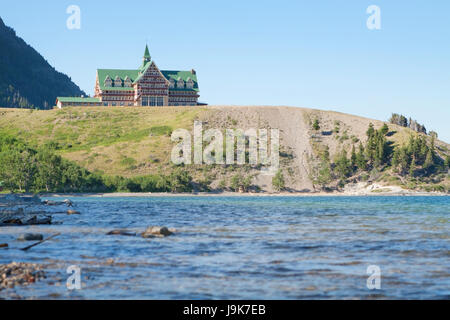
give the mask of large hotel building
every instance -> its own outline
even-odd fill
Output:
[[[140,68],[133,70],[111,69],[98,69],[97,72],[95,88],[95,95],[93,98],[75,97],[58,97],[56,101],[56,106],[60,108],[67,106],[194,106],[198,104],[199,92],[197,77],[195,70],[187,71],[180,71],[160,70],[152,59],[147,46],[146,46],[142,64]]]

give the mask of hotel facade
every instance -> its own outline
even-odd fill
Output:
[[[194,106],[198,105],[199,92],[197,77],[195,70],[185,71],[160,70],[151,58],[148,47],[146,46],[142,64],[140,68],[131,70],[117,69],[98,69],[96,77],[95,94],[94,98],[74,97],[58,97],[56,101],[56,107],[61,108],[67,106],[180,106]]]

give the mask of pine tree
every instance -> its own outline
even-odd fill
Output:
[[[351,157],[351,164],[353,170],[357,165],[357,156],[355,148],[355,145],[352,146]]]
[[[383,135],[385,135],[389,132],[389,128],[387,124],[385,123],[381,129],[380,130]]]
[[[416,164],[416,160],[414,155],[413,158],[412,158],[409,170],[409,173],[410,177],[414,177],[415,170]]]
[[[367,166],[367,161],[365,157],[364,147],[362,143],[360,141],[359,150],[356,156],[356,164],[359,170],[366,170]]]
[[[445,159],[444,166],[445,166],[445,170],[446,170],[450,169],[450,157],[448,154]]]
[[[272,184],[275,190],[279,192],[280,191],[282,191],[285,187],[285,181],[284,176],[281,169],[280,168],[272,179]]]
[[[320,130],[320,126],[318,118],[317,120],[316,118],[313,124],[313,129],[317,131]]]
[[[432,168],[434,164],[433,154],[431,149],[429,149],[427,154],[426,157],[423,167],[428,171],[430,171]]]
[[[369,127],[366,133],[369,139],[370,138],[374,135],[375,132],[374,127],[374,126],[371,122],[369,125]]]
[[[344,179],[345,178],[349,175],[351,171],[350,166],[351,168],[351,164],[347,157],[347,153],[344,149],[336,156],[335,163],[335,168],[334,168],[337,175],[340,179]]]

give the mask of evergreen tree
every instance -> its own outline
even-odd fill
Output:
[[[370,138],[374,135],[375,131],[374,126],[371,122],[369,125],[369,127],[366,133],[368,137],[369,138]]]
[[[317,131],[320,130],[320,124],[318,119],[315,119],[314,123],[313,124],[313,129]]]
[[[280,168],[272,179],[272,184],[275,190],[279,192],[280,191],[284,190],[285,186],[285,181],[284,176],[281,169]]]
[[[357,156],[355,148],[355,145],[352,146],[351,157],[351,164],[353,170],[357,165]]]
[[[335,160],[335,165],[334,170],[339,179],[343,179],[347,177],[350,174],[351,170],[351,163],[347,157],[347,154],[345,150],[342,150],[337,156]]]
[[[367,166],[367,161],[365,157],[365,153],[363,144],[360,141],[359,150],[356,156],[356,164],[359,170],[366,170]]]
[[[389,128],[387,124],[385,123],[381,129],[380,129],[382,134],[385,135],[389,132]]]
[[[445,159],[444,164],[445,170],[446,170],[450,169],[450,157],[448,154]]]
[[[416,165],[416,160],[414,155],[413,158],[411,160],[409,171],[409,175],[410,177],[414,177]]]
[[[427,153],[426,160],[425,158],[424,164],[423,166],[425,170],[430,171],[434,165],[433,153],[432,152],[430,148]]]

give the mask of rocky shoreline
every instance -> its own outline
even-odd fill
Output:
[[[18,285],[26,286],[46,278],[45,272],[42,270],[42,266],[38,264],[26,263],[21,263],[13,262],[9,264],[0,265],[0,291],[1,291],[7,288],[13,288]]]
[[[61,194],[57,193],[47,194],[42,194],[41,197],[53,197],[57,198],[76,197],[103,197],[107,198],[118,197],[184,197],[188,196],[209,197],[219,196],[230,197],[249,197],[247,196],[264,197],[291,196],[296,197],[312,197],[335,196],[449,196],[449,193],[435,192],[427,192],[407,190],[398,187],[384,186],[383,187],[370,189],[364,188],[347,188],[343,191],[327,192],[297,192],[261,193],[251,192],[244,193],[228,192],[201,192],[179,193],[132,193],[128,192],[112,193],[77,193]]]
[[[63,214],[68,216],[81,215],[81,212],[71,209],[74,205],[72,201],[66,199],[62,201],[42,200],[37,195],[22,195],[8,194],[6,195],[0,195],[0,228],[18,228],[27,226],[38,225],[63,224],[60,222],[53,223],[52,218],[54,214]],[[18,286],[27,286],[40,280],[46,278],[43,265],[31,263],[19,262],[12,262],[7,264],[0,264],[0,291],[6,289]],[[104,236],[139,236],[146,239],[158,238],[162,238],[173,235],[176,231],[175,229],[162,226],[151,226],[139,233],[129,231],[125,229],[116,229],[109,232]],[[52,239],[61,234],[58,232],[45,238],[43,234],[39,233],[31,233],[27,232],[19,235],[15,240],[16,245],[20,242],[31,242],[31,244],[22,248],[18,247],[13,248],[7,243],[0,242],[0,250],[15,250],[19,249],[25,251]]]

